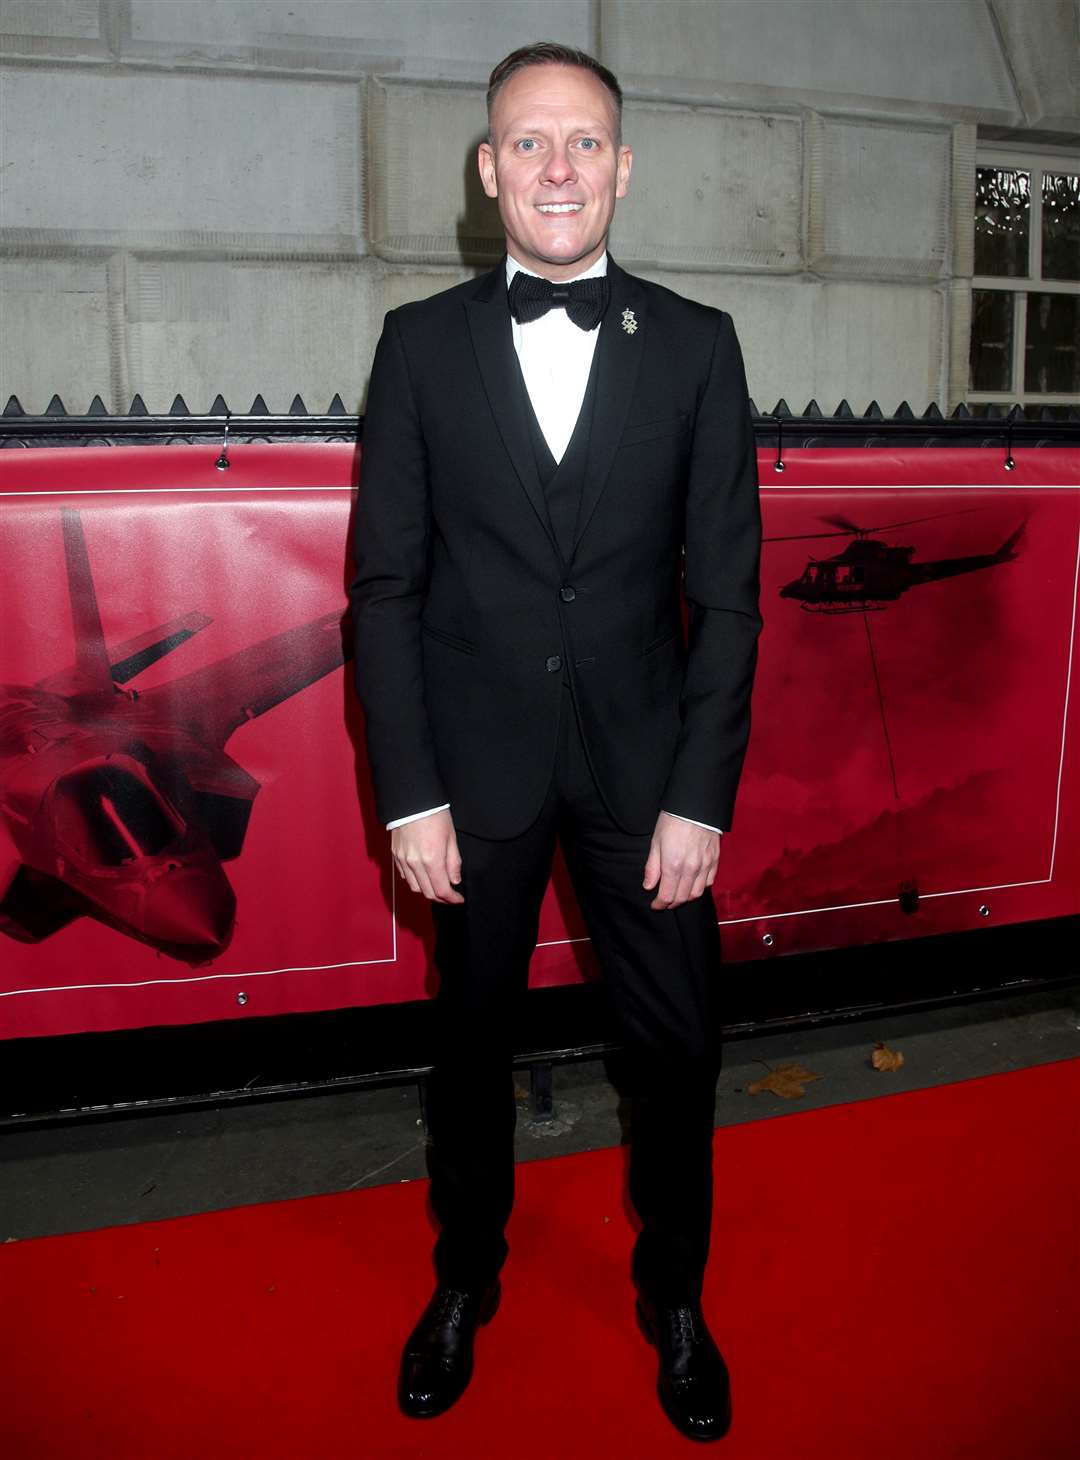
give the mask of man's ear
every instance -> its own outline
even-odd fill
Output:
[[[485,194],[490,198],[496,198],[498,194],[494,153],[489,141],[484,141],[479,144],[477,158],[478,167]]]
[[[621,198],[627,195],[633,159],[632,149],[624,145],[619,151],[617,166],[617,174],[616,197]]]

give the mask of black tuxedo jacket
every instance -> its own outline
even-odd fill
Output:
[[[728,829],[749,734],[751,689],[757,655],[760,522],[754,441],[741,354],[729,316],[626,273],[609,259],[611,296],[596,345],[596,394],[585,481],[573,550],[564,559],[551,531],[530,437],[527,400],[513,343],[503,263],[483,277],[388,313],[371,375],[355,532],[356,573],[350,592],[356,641],[355,664],[380,817],[386,822],[448,802],[456,827],[499,840],[524,831],[540,810],[552,774],[564,674],[569,676],[593,773],[614,820],[631,834],[651,834],[660,809]],[[688,604],[688,635],[683,635],[682,592]]]

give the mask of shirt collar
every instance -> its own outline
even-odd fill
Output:
[[[579,279],[606,276],[608,265],[608,255],[606,249],[592,266],[572,279],[561,282],[574,282]],[[506,259],[506,280],[508,288],[516,272],[521,272],[538,277],[533,271],[522,266],[508,251]]]

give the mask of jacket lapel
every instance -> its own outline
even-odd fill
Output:
[[[633,277],[622,270],[609,256],[608,273],[612,291],[596,345],[596,393],[586,471],[574,542],[576,550],[607,484],[633,396],[647,335],[647,296]],[[526,396],[512,338],[505,280],[505,262],[481,278],[465,306],[475,354],[493,416],[512,464],[539,521],[557,554],[559,550],[552,530],[529,433]]]
[[[611,287],[609,303],[600,330],[597,346],[597,383],[587,467],[574,544],[576,550],[607,484],[633,396],[643,351],[648,340],[647,297],[636,280],[620,268],[609,255],[608,272]]]
[[[541,524],[557,552],[543,491],[537,472],[529,431],[525,391],[513,343],[506,287],[505,262],[501,262],[494,270],[482,277],[475,292],[464,303],[476,358],[494,419],[517,475]]]

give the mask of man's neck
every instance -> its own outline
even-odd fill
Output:
[[[606,274],[608,262],[606,245],[591,262],[577,261],[573,264],[564,266],[550,265],[538,260],[539,268],[533,268],[516,258],[508,246],[506,272],[509,280],[517,270],[543,278],[553,283],[567,283],[589,276]]]

